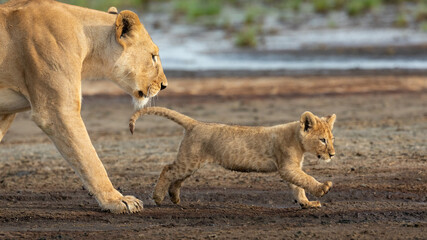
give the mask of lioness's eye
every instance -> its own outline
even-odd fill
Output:
[[[325,138],[321,138],[320,140],[322,143],[326,143],[326,139]]]
[[[156,62],[156,55],[152,55],[152,60],[155,64]]]

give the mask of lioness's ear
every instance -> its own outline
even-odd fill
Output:
[[[107,12],[110,14],[118,14],[118,12],[117,8],[113,7],[110,7]]]
[[[137,35],[142,27],[142,25],[137,15],[133,12],[126,10],[125,11],[121,11],[117,16],[115,26],[116,24],[116,39],[118,43],[125,47],[131,44],[132,42],[132,38]]]
[[[330,127],[331,131],[333,129],[334,123],[336,119],[336,115],[334,114],[330,115],[332,116],[327,116],[326,119],[326,121]]]
[[[309,130],[313,128],[313,127],[316,123],[316,119],[315,115],[310,112],[307,111],[302,114],[300,120],[300,125],[304,132],[308,132]]]

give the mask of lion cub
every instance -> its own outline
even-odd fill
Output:
[[[176,122],[185,128],[185,134],[180,146],[176,161],[164,167],[154,191],[153,198],[157,204],[161,204],[168,190],[172,203],[180,204],[180,190],[182,183],[205,163],[216,163],[227,169],[245,172],[271,172],[278,171],[281,177],[289,183],[296,201],[304,208],[321,207],[320,202],[308,200],[305,194],[305,190],[315,196],[320,197],[327,193],[332,186],[332,182],[328,181],[323,183],[316,181],[313,177],[302,171],[303,153],[311,153],[326,161],[330,161],[335,154],[333,143],[334,138],[331,131],[336,118],[335,113],[331,116],[319,118],[310,112],[304,112],[301,116],[299,121],[268,127],[233,126],[222,124],[200,122],[175,111],[159,107],[150,107],[136,111],[130,119],[129,127],[132,135],[135,127],[135,121],[143,114],[159,115]]]

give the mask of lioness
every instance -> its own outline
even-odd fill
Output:
[[[133,134],[136,120],[143,114],[150,114],[162,116],[174,121],[184,127],[185,134],[180,146],[177,158],[173,163],[165,166],[161,173],[153,194],[156,204],[161,204],[168,190],[172,203],[180,204],[180,189],[184,180],[206,163],[216,163],[229,170],[248,172],[271,172],[278,171],[281,177],[289,183],[296,201],[304,208],[321,207],[320,201],[309,201],[305,194],[305,190],[318,197],[324,196],[333,185],[330,181],[320,183],[303,171],[302,166],[304,153],[311,153],[329,162],[335,154],[333,143],[334,138],[331,131],[336,118],[335,114],[320,118],[309,112],[304,112],[298,121],[270,127],[257,127],[235,126],[220,124],[200,122],[174,111],[159,107],[151,107],[136,111],[131,118],[129,125],[131,133]]]
[[[59,151],[76,172],[86,187],[95,197],[101,207],[114,213],[135,212],[142,210],[142,202],[132,196],[124,196],[114,188],[91,142],[80,114],[81,102],[81,79],[109,78],[119,85],[124,91],[131,95],[137,108],[144,106],[150,98],[168,85],[162,68],[158,48],[153,42],[137,15],[130,11],[117,12],[116,8],[111,8],[109,13],[83,8],[49,0],[12,0],[0,6],[0,141],[10,126],[17,112],[31,110],[31,118],[51,139]]]

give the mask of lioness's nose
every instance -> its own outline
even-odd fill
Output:
[[[330,158],[333,158],[335,155],[335,153],[329,153]]]
[[[166,84],[162,82],[161,85],[161,90],[164,90],[167,86],[167,82]]]

